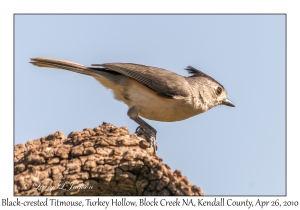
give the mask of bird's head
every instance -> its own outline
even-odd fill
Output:
[[[220,105],[224,105],[228,106],[235,107],[235,106],[227,97],[226,89],[218,82],[214,79],[206,74],[198,70],[191,66],[189,66],[185,69],[192,75],[189,77],[192,83],[197,84],[197,89],[199,93],[197,93],[199,98],[202,103],[207,105],[209,109],[215,106]]]

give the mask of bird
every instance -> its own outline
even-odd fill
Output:
[[[46,58],[31,58],[30,64],[40,67],[45,67],[66,70],[94,77],[99,82],[105,87],[112,90],[115,99],[124,102],[128,107],[127,115],[139,125],[136,130],[137,134],[146,136],[146,140],[150,143],[150,147],[153,147],[155,153],[158,148],[156,141],[157,131],[143,119],[141,117],[155,121],[168,122],[181,121],[205,112],[218,105],[223,105],[235,107],[234,103],[228,99],[226,89],[218,82],[213,78],[199,70],[191,66],[185,68],[188,72],[190,76],[183,76],[166,69],[131,63],[120,63],[116,62],[112,63],[93,64],[89,67],[76,63],[60,59]]]

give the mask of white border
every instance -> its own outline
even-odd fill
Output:
[[[13,196],[13,165],[11,160],[13,149],[13,41],[13,14],[16,13],[287,13],[287,65],[288,69],[287,74],[287,127],[287,148],[288,152],[287,179],[287,197],[240,197],[232,198],[235,200],[249,200],[257,201],[257,199],[268,201],[279,199],[280,202],[287,201],[300,201],[299,191],[300,187],[299,174],[299,153],[300,149],[299,144],[299,124],[297,119],[300,119],[298,110],[300,106],[299,102],[299,64],[300,60],[299,31],[300,22],[299,9],[297,1],[261,1],[254,0],[250,1],[230,0],[232,1],[216,0],[212,1],[186,0],[160,1],[156,0],[146,1],[118,1],[114,0],[106,1],[61,1],[54,0],[48,1],[36,1],[32,0],[22,1],[18,0],[12,1],[2,0],[0,6],[1,40],[0,38],[1,54],[0,89],[1,96],[0,125],[2,135],[1,142],[1,156],[0,160],[1,170],[1,187],[0,194],[1,204],[3,199],[7,198],[13,201],[18,198]],[[86,198],[74,197],[60,197],[59,200],[79,200]],[[23,197],[18,200],[37,200],[39,197]],[[132,197],[129,199],[138,201],[139,197]],[[206,200],[213,200],[213,197],[207,197]],[[112,200],[108,196],[102,199]],[[263,209],[270,209],[270,206]],[[230,197],[225,197],[225,199],[230,199]],[[194,198],[195,202],[199,198]],[[95,207],[99,209],[104,207]]]

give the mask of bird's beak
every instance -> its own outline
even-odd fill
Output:
[[[234,107],[236,106],[232,103],[234,102],[232,102],[228,99],[224,99],[221,104],[224,105]]]

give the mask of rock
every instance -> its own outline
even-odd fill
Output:
[[[195,196],[204,195],[200,188],[188,182],[187,177],[183,176],[179,170],[172,171],[167,165],[163,163],[161,158],[157,157],[147,141],[141,137],[134,134],[131,135],[126,127],[119,128],[109,123],[105,123],[93,129],[86,128],[81,132],[72,132],[66,137],[59,131],[53,134],[34,140],[28,141],[25,145],[21,144],[15,145],[14,152],[14,196],[29,196],[33,195],[60,196],[66,195],[87,196],[99,195],[108,196],[118,195],[119,196],[135,196],[140,195],[159,196],[184,196],[193,195]]]

